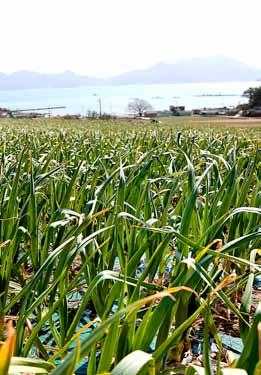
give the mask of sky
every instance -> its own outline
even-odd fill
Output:
[[[56,73],[68,70],[87,75],[101,77],[116,75],[127,71],[146,68],[160,62],[172,62],[191,57],[205,57],[219,55],[231,57],[251,65],[261,68],[260,31],[261,0],[110,0],[1,0],[0,17],[0,72],[9,73],[21,70],[28,70],[46,73]]]

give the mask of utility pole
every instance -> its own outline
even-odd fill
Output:
[[[102,108],[101,97],[100,96],[99,97],[96,93],[92,95],[98,97],[99,109],[99,116],[103,115],[102,114]]]
[[[99,104],[99,115],[102,116],[102,110],[101,99],[99,96],[98,100]]]

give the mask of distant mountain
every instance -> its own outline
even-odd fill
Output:
[[[34,72],[26,71],[20,71],[9,75],[0,73],[0,90],[19,89],[30,89],[53,88],[68,88],[80,86],[96,85],[101,83],[101,80],[91,77],[79,75],[71,71],[67,71],[63,73],[57,74],[43,74]]]
[[[111,79],[112,84],[133,84],[140,83],[144,84],[153,83],[182,83],[226,81],[246,81],[257,80],[261,75],[261,70],[247,65],[236,60],[218,56],[217,57],[203,58],[197,58],[181,60],[173,64],[162,63],[155,65],[148,69],[144,70],[135,71],[120,75]]]
[[[27,71],[20,71],[9,75],[0,73],[0,90],[19,89],[56,88],[68,88],[82,86],[111,85],[136,84],[184,83],[203,82],[234,81],[254,81],[261,77],[261,69],[255,68],[233,59],[226,58],[221,56],[215,56],[217,57],[185,59],[172,64],[162,63],[157,64],[147,69],[128,72],[120,75],[104,79],[80,75],[70,71],[58,74],[44,74]]]

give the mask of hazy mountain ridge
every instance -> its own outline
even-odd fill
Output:
[[[261,79],[261,69],[250,66],[233,59],[217,56],[218,57],[184,59],[172,64],[166,63],[159,63],[147,69],[132,71],[112,77],[104,79],[80,75],[70,71],[57,74],[43,74],[35,72],[25,71],[21,71],[9,74],[0,73],[0,90],[19,89],[65,88],[69,88],[83,86],[108,85],[139,84],[151,84],[182,83],[205,82],[230,81],[248,81]]]
[[[63,73],[55,74],[43,74],[35,72],[27,71],[20,71],[9,75],[0,73],[0,90],[19,89],[31,89],[54,88],[68,88],[89,85],[95,85],[100,83],[100,80],[93,77],[84,76],[68,71]]]
[[[232,59],[221,57],[212,57],[210,58],[197,58],[182,60],[172,64],[162,63],[155,65],[149,69],[131,72],[117,76],[112,78],[112,82],[117,84],[144,83],[183,83],[204,82],[227,81],[246,81],[257,80],[261,75],[261,69],[253,67]]]

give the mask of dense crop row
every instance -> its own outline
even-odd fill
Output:
[[[200,316],[205,317],[204,362],[208,374],[212,373],[208,357],[207,337],[210,331],[220,346],[212,313],[215,304],[223,304],[237,316],[243,341],[252,347],[252,351],[242,355],[237,365],[252,374],[258,359],[256,321],[250,324],[251,291],[255,272],[261,272],[256,263],[260,246],[259,218],[261,198],[258,183],[258,136],[255,130],[241,130],[189,128],[179,129],[168,127],[110,124],[104,126],[97,124],[67,125],[58,122],[2,123],[0,138],[0,287],[0,340],[4,340],[4,320],[12,319],[16,330],[16,340],[12,365],[23,363],[16,357],[36,357],[45,361],[37,364],[53,374],[70,374],[88,358],[87,374],[105,373],[122,374],[129,364],[127,354],[134,352],[135,359],[129,360],[137,366],[127,373],[136,375],[141,367],[144,374],[159,373],[172,360],[180,360],[189,340],[189,329]],[[244,294],[240,304],[234,303],[234,296],[238,290]],[[116,366],[125,357],[125,361]]]

